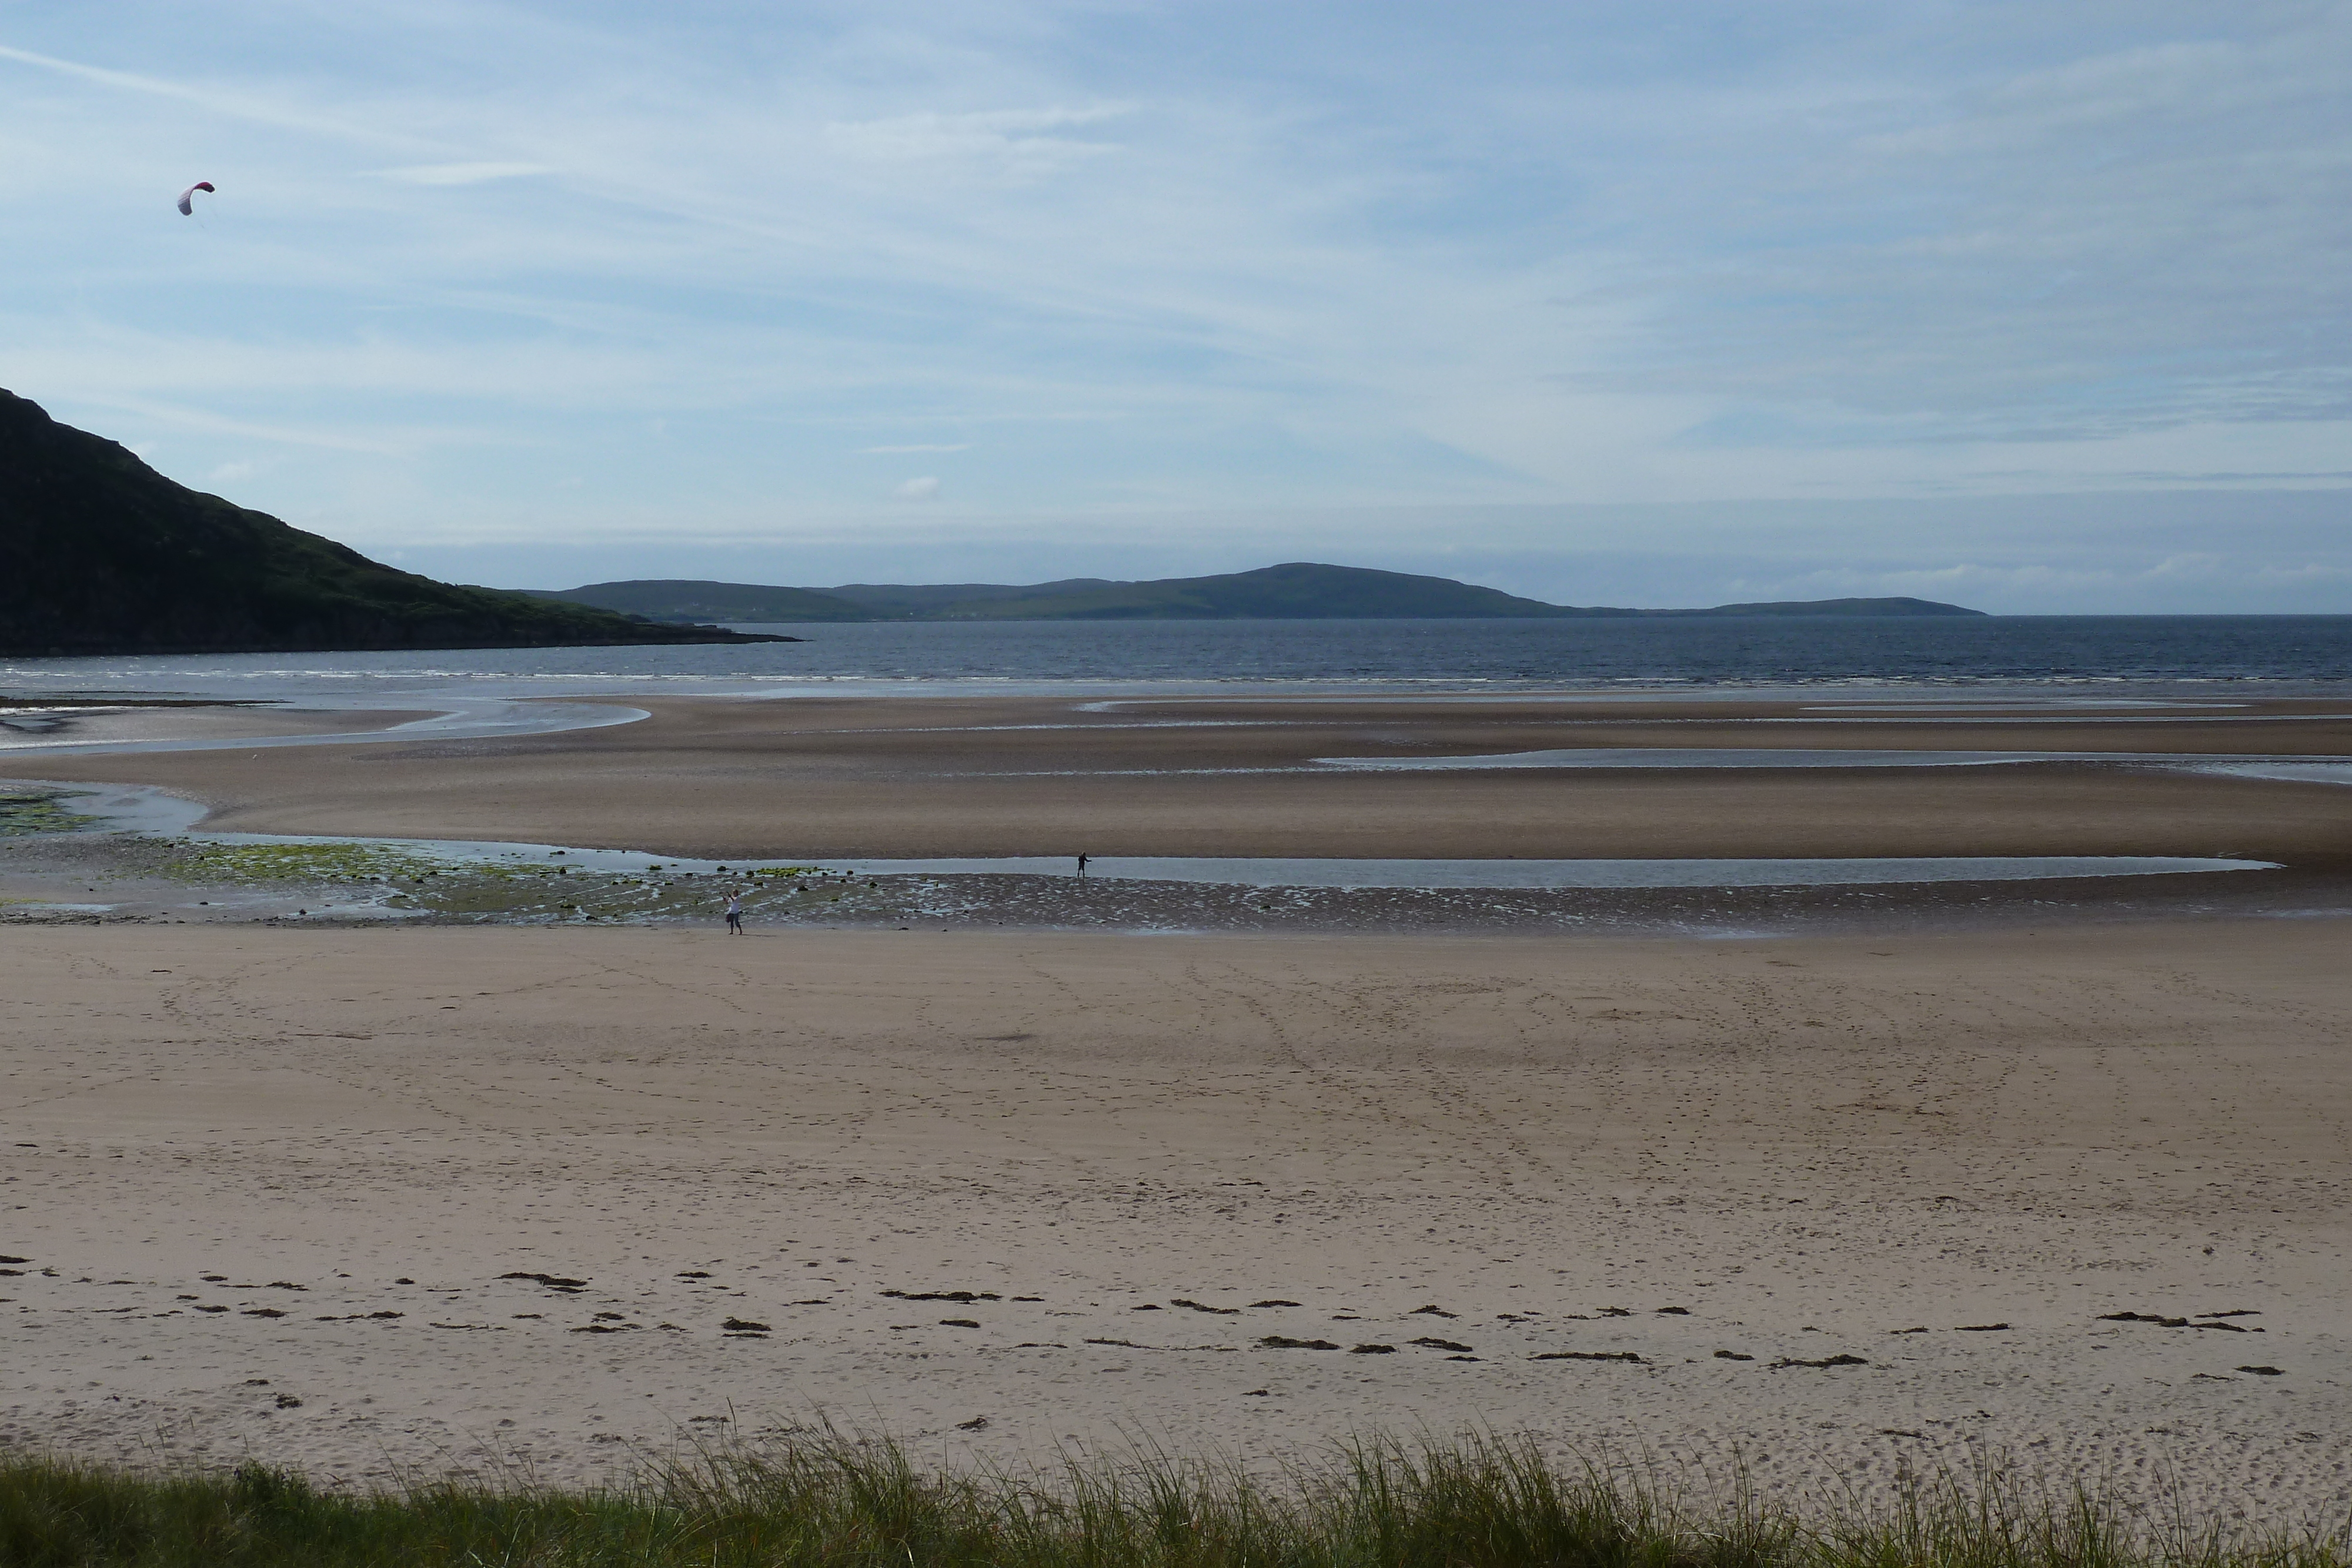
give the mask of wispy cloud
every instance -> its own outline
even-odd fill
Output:
[[[113,91],[173,100],[210,116],[278,129],[359,141],[410,141],[414,139],[333,116],[313,112],[289,99],[264,92],[174,79],[132,71],[113,69],[0,44],[0,59],[33,68]]]
[[[1076,128],[1096,125],[1127,112],[1129,106],[1100,105],[1077,108],[1014,109],[956,112],[925,111],[866,120],[828,122],[822,132],[826,148],[853,159],[889,162],[953,161],[965,166],[983,165],[1003,172],[1032,175],[1047,173],[1075,161],[1118,152],[1116,142],[1066,134]]]
[[[541,163],[511,162],[459,162],[406,166],[378,171],[383,178],[406,183],[424,185],[467,185],[555,173],[553,168]]]
[[[147,399],[100,395],[82,400],[92,406],[138,416],[156,425],[184,431],[329,451],[383,456],[402,455],[404,447],[375,434],[345,434],[318,425],[291,426],[226,417],[205,409],[190,408]],[[252,464],[233,462],[208,469],[206,476],[217,479],[247,477],[257,471]]]
[[[385,535],[410,527],[620,534],[648,517],[726,517],[778,537],[856,536],[860,517],[949,528],[946,506],[908,507],[871,459],[953,455],[953,528],[1007,539],[1041,515],[1137,551],[1171,510],[1255,518],[1234,549],[1343,549],[1360,534],[1297,518],[1393,504],[1690,502],[2338,486],[2352,420],[2352,328],[2332,283],[2352,235],[2352,8],[2256,0],[2224,12],[2099,4],[2053,14],[1898,0],[1864,11],[1801,0],[1763,21],[1727,0],[1700,0],[1680,25],[1588,7],[1468,12],[898,0],[870,7],[700,5],[591,14],[548,0],[123,5],[9,9],[0,68],[0,188],[13,227],[0,263],[0,383],[97,415],[191,476],[244,459],[256,440],[307,454],[246,477],[255,504]],[[203,227],[170,213],[168,196],[200,173],[225,193]]]

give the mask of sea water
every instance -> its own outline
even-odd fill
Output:
[[[1275,888],[1385,889],[1626,889],[1829,886],[2192,874],[2281,869],[2277,862],[2245,858],[2101,855],[1785,858],[1580,859],[1443,859],[1271,857],[1088,857],[1087,878]],[[797,875],[937,878],[1006,875],[1077,880],[1077,864],[1072,857],[1014,856],[914,859],[823,858],[789,867],[617,849],[517,842],[200,831],[205,807],[146,785],[68,786],[58,804],[102,826],[228,846],[355,846],[436,861],[456,869],[498,868],[546,874],[557,868],[593,874],[751,877],[789,871]]]
[[[2212,695],[2219,689],[2336,693],[2352,681],[2352,617],[2123,617],[1060,622],[884,622],[743,627],[802,636],[803,643],[615,648],[190,655],[0,661],[0,693],[178,695],[382,707],[418,706],[446,699],[628,693],[797,695],[1002,693],[1213,694],[1274,688],[1300,692],[1494,692],[1582,686],[1661,694],[1782,687],[1933,687],[2074,693],[2119,689]]]

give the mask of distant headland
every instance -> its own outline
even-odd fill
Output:
[[[33,402],[0,390],[0,655],[25,656],[771,642],[793,640],[642,619],[604,609],[509,592],[446,584],[376,562],[338,543],[167,479],[118,444],[58,422]]]
[[[1081,578],[1034,584],[846,584],[820,589],[677,580],[632,580],[551,591],[501,591],[445,583],[374,561],[339,543],[165,478],[118,444],[56,421],[33,402],[0,390],[0,655],[23,656],[751,643],[797,639],[728,631],[716,622],[1474,619],[1791,616],[1884,617],[1976,616],[1982,612],[1912,598],[1854,598],[1660,610],[1555,605],[1446,578],[1297,561],[1235,573],[1139,581]]]
[[[634,580],[532,592],[534,596],[665,621],[750,623],[896,621],[1034,621],[1642,618],[1677,617],[1976,617],[1985,612],[1905,596],[1736,603],[1696,610],[1559,606],[1444,578],[1299,561],[1235,573],[1140,581],[1076,579],[1027,585],[974,583],[919,585],[855,583],[819,589],[681,580]]]

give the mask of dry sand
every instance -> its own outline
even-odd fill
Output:
[[[688,1435],[761,1437],[827,1416],[908,1437],[925,1458],[1021,1460],[1142,1440],[1264,1459],[1352,1432],[1528,1428],[1555,1448],[1649,1453],[1722,1477],[1740,1463],[1771,1492],[1885,1491],[1902,1477],[1997,1456],[2058,1485],[2083,1479],[2267,1521],[2340,1510],[2352,1483],[2351,1009],[2341,919],[1720,943],[899,933],[752,935],[633,930],[313,931],[138,926],[5,930],[9,1026],[0,1045],[0,1251],[23,1258],[0,1282],[0,1438],[101,1458],[282,1460],[349,1481],[508,1460],[551,1479],[607,1475]],[[1332,1342],[1335,1350],[1262,1348],[1266,1335]]]

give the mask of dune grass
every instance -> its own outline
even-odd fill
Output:
[[[842,1568],[2348,1568],[2344,1534],[2249,1536],[2178,1521],[2135,1520],[2090,1498],[2032,1499],[1993,1484],[1927,1486],[1895,1509],[1804,1517],[1741,1501],[1694,1512],[1635,1480],[1553,1469],[1528,1444],[1475,1440],[1446,1447],[1358,1446],[1338,1464],[1262,1484],[1230,1470],[1162,1459],[1075,1469],[1047,1480],[926,1472],[891,1445],[837,1440],[760,1455],[707,1456],[632,1490],[577,1490],[445,1483],[363,1497],[328,1493],[287,1472],[250,1464],[229,1475],[148,1476],[48,1458],[0,1456],[0,1563],[9,1568],[352,1568],[417,1564],[470,1568],[749,1568],[803,1564]]]

